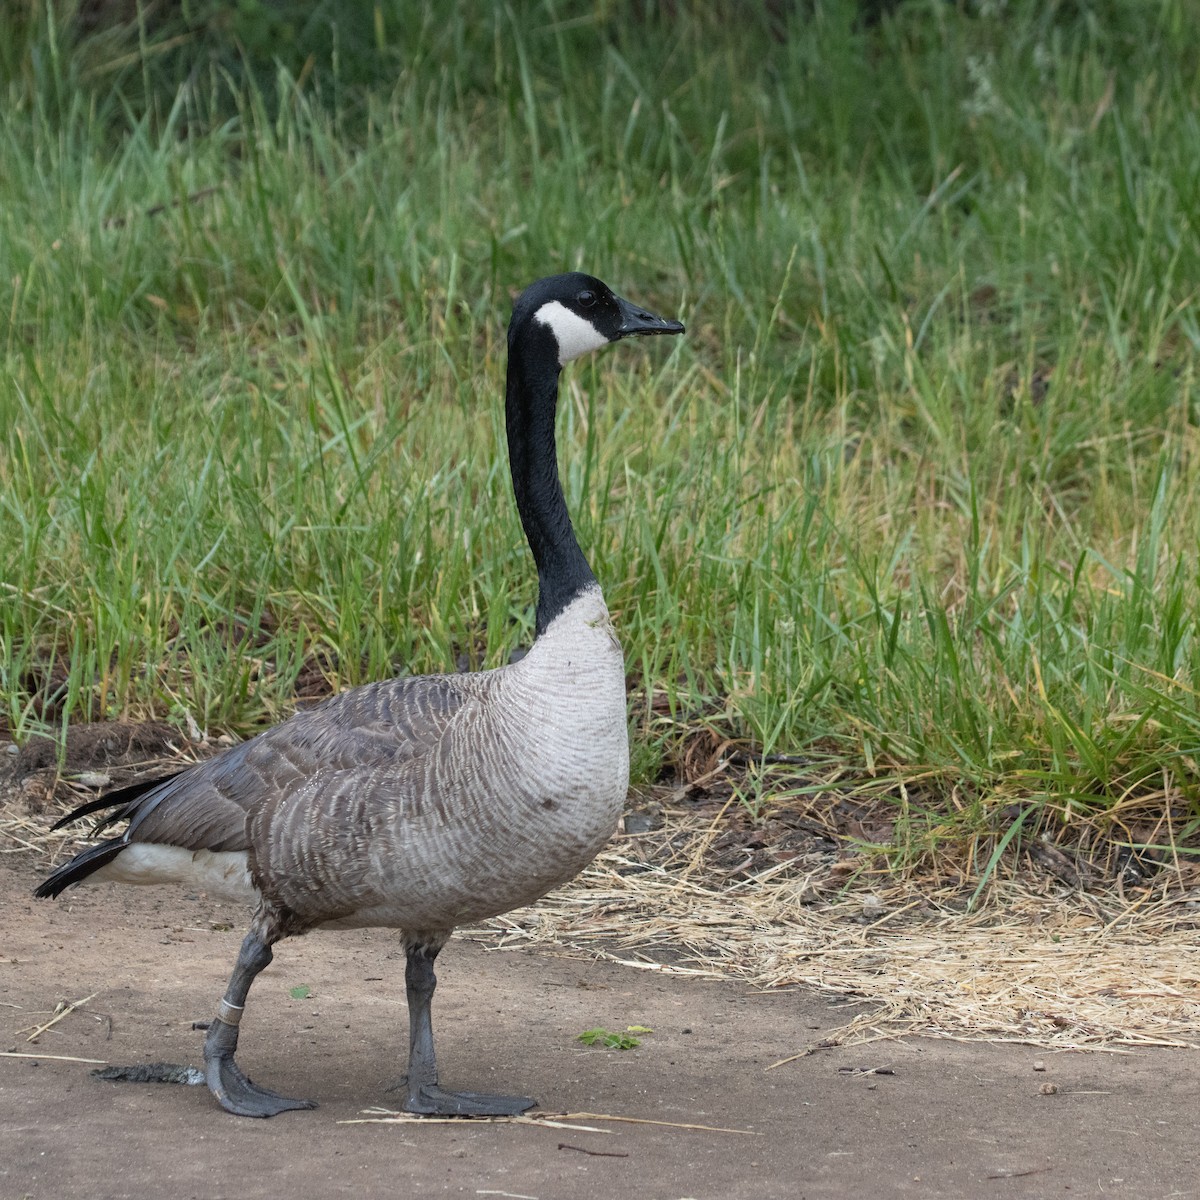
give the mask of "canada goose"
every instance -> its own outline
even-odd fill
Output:
[[[253,1085],[234,1062],[239,1026],[251,981],[271,961],[274,942],[321,927],[389,926],[403,931],[411,1043],[404,1109],[421,1114],[497,1115],[519,1113],[536,1102],[526,1098],[450,1092],[439,1087],[430,1014],[435,958],[455,927],[526,905],[576,875],[606,844],[621,812],[629,778],[623,657],[599,587],[576,539],[558,477],[555,442],[558,378],[566,362],[629,335],[683,333],[684,327],[619,298],[599,279],[573,272],[532,283],[516,300],[508,332],[506,422],[513,492],[538,573],[536,638],[525,658],[499,669],[466,674],[398,678],[348,690],[234,748],[169,778],[124,789],[75,809],[59,825],[103,808],[116,809],[96,829],[128,818],[125,833],[89,847],[44,880],[34,894],[49,898],[86,879],[141,883],[182,883],[258,903],[228,986],[205,1038],[205,1082],[228,1112],[258,1118],[315,1105]]]

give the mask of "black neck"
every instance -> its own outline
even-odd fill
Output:
[[[506,404],[506,422],[512,482],[521,523],[538,569],[539,594],[536,615],[536,632],[540,636],[555,617],[595,579],[576,538],[563,495],[557,469],[555,431],[559,368],[556,342],[548,329],[526,327],[510,334]]]

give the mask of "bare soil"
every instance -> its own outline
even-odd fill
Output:
[[[102,1083],[80,1062],[0,1056],[0,1196],[38,1200],[313,1196],[440,1195],[553,1198],[1045,1197],[1049,1196],[1200,1197],[1196,1061],[1187,1051],[1057,1055],[1022,1047],[914,1039],[821,1051],[772,1071],[768,1066],[846,1022],[846,1005],[806,991],[756,993],[743,986],[568,957],[552,949],[505,951],[457,938],[439,960],[441,982],[435,1004],[443,1080],[448,1086],[536,1095],[546,1112],[609,1114],[669,1125],[574,1119],[603,1133],[508,1123],[341,1124],[391,1100],[384,1089],[403,1071],[407,1029],[398,941],[386,931],[317,934],[284,943],[250,995],[241,1058],[250,1075],[288,1094],[317,1098],[320,1108],[260,1122],[228,1116],[201,1087]],[[246,912],[172,889],[79,888],[58,903],[29,897],[39,873],[36,857],[8,853],[0,861],[0,1050],[136,1063],[199,1061],[201,1035],[191,1025],[210,1016],[235,956]],[[580,1045],[581,1030],[651,1026],[639,1048],[623,1052]],[[30,1044],[27,1031],[51,1019],[57,1003],[93,997]],[[746,1131],[739,1133],[680,1128],[688,1124]]]

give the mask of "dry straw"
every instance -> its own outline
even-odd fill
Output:
[[[599,858],[575,883],[528,909],[492,921],[501,946],[554,942],[639,967],[740,979],[762,989],[810,988],[856,1000],[863,1008],[853,1021],[812,1047],[796,1047],[797,1052],[905,1035],[1018,1042],[1049,1048],[1200,1047],[1200,890],[1174,871],[1165,882],[1134,897],[1085,893],[1033,878],[1005,882],[983,911],[965,912],[962,890],[931,895],[910,884],[848,896],[821,887],[799,859],[735,883],[700,868],[713,823],[701,822],[681,836],[678,823],[669,829],[671,853],[666,864],[638,852],[640,839],[625,839]]]

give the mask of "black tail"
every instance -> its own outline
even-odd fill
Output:
[[[182,772],[172,773],[142,780],[110,792],[101,797],[87,802],[68,813],[51,826],[51,832],[95,812],[127,805]],[[111,813],[96,826],[96,832],[118,821],[128,814],[118,813]]]
[[[34,896],[40,898],[56,897],[66,888],[81,881],[115,858],[128,844],[121,838],[115,838],[87,848],[55,871],[35,889]]]

